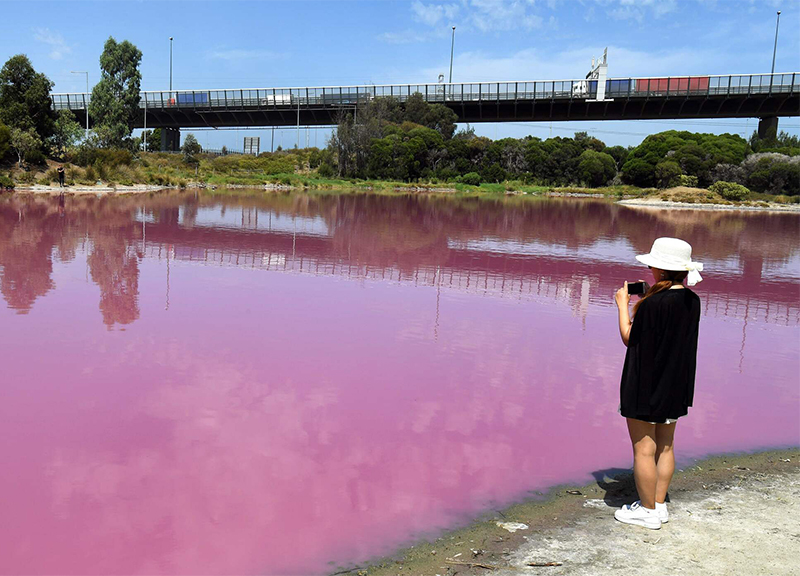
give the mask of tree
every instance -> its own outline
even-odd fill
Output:
[[[95,123],[95,132],[102,146],[111,147],[124,147],[128,141],[138,114],[139,96],[141,76],[139,69],[142,53],[136,46],[126,40],[118,44],[112,36],[105,43],[100,59],[101,71],[101,81],[93,88],[89,111]]]
[[[618,169],[621,169],[627,157],[629,151],[624,147],[619,145],[606,148],[604,152],[612,156],[616,163]]]
[[[33,129],[24,130],[19,128],[13,128],[11,131],[11,146],[18,155],[18,165],[21,167],[26,155],[31,152],[40,148],[42,144],[41,140]]]
[[[73,113],[68,110],[60,110],[57,116],[54,133],[51,139],[52,145],[56,154],[61,155],[68,148],[73,146],[80,138],[84,134],[84,130],[76,120]]]
[[[190,133],[186,136],[183,144],[181,148],[185,162],[192,164],[198,163],[194,156],[201,152],[202,148],[194,135]]]
[[[11,148],[11,131],[8,126],[0,122],[0,163],[9,152]]]
[[[580,155],[579,160],[578,170],[581,179],[590,186],[595,187],[604,185],[616,175],[616,163],[613,157],[608,154],[591,149],[587,149]]]
[[[656,165],[654,175],[656,179],[656,183],[659,188],[669,188],[679,184],[682,171],[680,165],[673,161],[669,160],[661,162]]]
[[[24,131],[33,130],[38,137],[40,144],[52,135],[54,130],[55,113],[52,107],[50,94],[53,84],[44,74],[36,72],[27,56],[20,54],[9,59],[0,70],[0,120],[11,128],[18,128]]]
[[[151,152],[156,152],[160,151],[161,141],[161,128],[157,128],[153,130],[144,130],[142,138],[144,141],[146,135],[146,151]]]
[[[458,118],[456,113],[449,108],[441,104],[431,104],[425,117],[425,121],[424,125],[439,132],[445,140],[452,138],[456,130],[456,122]]]

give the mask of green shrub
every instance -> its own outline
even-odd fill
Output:
[[[51,180],[45,177],[43,177],[36,180],[36,184],[43,186],[48,186],[51,184]]]
[[[318,172],[319,176],[323,178],[334,178],[337,174],[336,170],[332,164],[327,162],[324,162],[319,165]]]
[[[12,179],[6,176],[2,175],[0,175],[0,188],[5,189],[11,189],[15,188],[15,184]]]
[[[681,174],[679,178],[679,185],[687,187],[698,187],[698,177],[691,175]]]
[[[458,178],[458,182],[469,185],[478,186],[481,184],[481,177],[479,173],[473,172],[469,172]]]
[[[39,150],[32,150],[25,155],[25,160],[28,164],[35,165],[42,165],[46,164],[46,156]]]
[[[91,165],[85,168],[84,175],[84,179],[92,184],[96,182],[98,178],[93,166]]]
[[[57,169],[55,168],[51,168],[45,173],[44,178],[49,182],[58,182],[59,178]]]
[[[26,184],[30,184],[34,183],[35,179],[34,173],[32,172],[23,172],[18,178],[19,181]]]
[[[710,186],[709,190],[718,194],[727,200],[736,201],[741,201],[746,199],[750,192],[747,188],[739,184],[722,181],[718,181]]]
[[[108,149],[85,146],[80,146],[68,154],[68,160],[73,163],[83,167],[100,164],[109,167],[115,167],[121,165],[129,165],[133,159],[133,155],[129,150],[112,148]]]

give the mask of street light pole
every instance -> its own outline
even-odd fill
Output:
[[[778,35],[779,22],[781,11],[777,11],[777,15],[776,28],[774,45],[772,65],[771,73],[774,74],[776,54]]]
[[[450,65],[449,78],[449,84],[452,84],[452,70],[453,66],[454,46],[454,36],[456,28],[454,24],[452,27],[451,51]],[[452,91],[452,86],[450,86],[450,91]]]
[[[78,74],[85,74],[86,78],[86,98],[84,99],[86,120],[85,137],[88,140],[89,124],[89,105],[88,101],[89,95],[88,71],[71,71],[71,73]]]
[[[171,97],[172,87],[172,71],[173,67],[172,63],[173,51],[173,37],[169,37],[170,43],[170,55],[169,82],[170,97]]]

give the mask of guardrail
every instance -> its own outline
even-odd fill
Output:
[[[435,84],[402,84],[326,87],[142,91],[139,104],[140,109],[182,109],[203,110],[320,108],[357,105],[379,98],[389,97],[404,101],[414,94],[420,94],[428,102],[449,104],[566,99],[579,100],[592,99],[596,93],[596,81],[584,80],[552,80],[528,82],[494,82]],[[606,98],[658,98],[703,96],[782,95],[800,93],[800,73],[770,74],[607,79]],[[55,109],[85,110],[90,100],[90,93],[58,93],[50,95]]]

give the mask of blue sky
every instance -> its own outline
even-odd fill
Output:
[[[453,81],[532,80],[583,78],[592,59],[608,47],[610,77],[757,73],[770,71],[777,9],[782,11],[775,72],[800,72],[800,0],[501,0],[397,1],[188,2],[110,1],[100,2],[0,2],[4,32],[0,39],[0,61],[22,52],[55,83],[54,92],[85,91],[85,78],[69,71],[88,70],[90,86],[99,80],[99,55],[108,36],[131,41],[142,50],[142,88],[150,91],[169,88],[169,36],[174,36],[173,87],[179,89],[270,87],[435,82],[439,73],[448,74],[452,25],[456,26]],[[672,128],[715,133],[728,132],[750,135],[758,120],[716,120],[476,124],[477,133],[493,137],[564,136],[584,129],[610,144],[636,145],[645,135]],[[195,131],[203,146],[240,148],[243,135],[260,135],[269,148],[270,131],[219,131]],[[301,130],[301,144],[322,145],[329,130]],[[297,137],[295,130],[276,130],[275,143],[293,147]],[[793,134],[800,133],[799,118],[784,118],[779,127]]]

